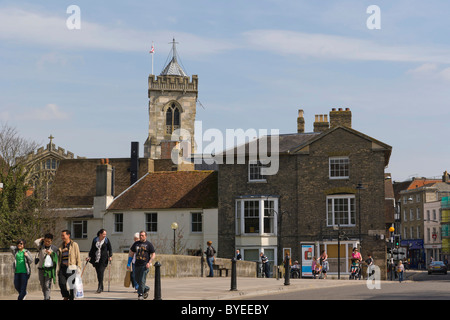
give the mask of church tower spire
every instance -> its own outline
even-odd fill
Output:
[[[196,74],[189,77],[179,64],[176,44],[178,43],[173,38],[172,45],[172,57],[159,76],[150,75],[148,81],[149,115],[149,128],[148,137],[144,145],[144,157],[154,159],[163,159],[170,158],[170,149],[180,141],[175,139],[173,134],[177,129],[181,129],[181,135],[184,140],[190,138],[192,148],[190,152],[195,153],[194,140],[194,130],[196,111],[196,105],[198,94],[198,77]],[[191,137],[185,137],[188,133]]]

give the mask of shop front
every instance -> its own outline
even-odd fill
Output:
[[[424,247],[424,239],[407,239],[401,241],[401,246],[407,248],[407,259],[409,268],[414,269],[426,269],[426,257]]]

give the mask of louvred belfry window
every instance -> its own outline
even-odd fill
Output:
[[[172,134],[175,130],[180,128],[180,113],[178,108],[174,103],[167,109],[166,114],[166,134]]]

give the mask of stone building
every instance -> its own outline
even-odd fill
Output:
[[[144,145],[144,158],[160,159],[164,153],[171,152],[174,145],[182,140],[190,141],[191,145],[191,154],[195,153],[194,129],[198,91],[198,76],[193,74],[191,79],[184,71],[178,62],[175,39],[173,40],[172,55],[172,59],[164,69],[159,76],[150,75],[148,82],[149,114],[149,130],[148,137]]]
[[[143,183],[137,183],[144,177],[148,177],[157,172],[189,172],[193,170],[193,164],[177,161],[184,140],[193,139],[196,107],[198,76],[194,75],[190,79],[178,63],[175,44],[173,40],[173,55],[171,60],[165,67],[159,76],[150,75],[148,83],[149,113],[149,128],[148,137],[144,145],[144,158],[139,157],[139,142],[131,142],[131,150],[130,157],[103,159],[64,159],[59,162],[58,169],[55,175],[49,205],[52,210],[65,218],[66,228],[72,231],[73,238],[77,240],[82,250],[89,250],[92,238],[98,230],[110,222],[103,219],[108,207],[113,204],[115,199],[124,192],[127,196],[133,191],[142,187]],[[144,229],[145,225],[140,227],[132,222],[126,229],[133,230],[125,234],[115,232],[114,240],[119,246],[115,250],[122,250],[132,239],[134,232]],[[124,221],[138,221],[133,216],[146,216],[144,212],[136,213],[129,202],[131,208],[125,208],[122,201],[122,205],[119,210],[127,214]],[[108,190],[98,186],[99,170],[107,166]],[[162,195],[166,187],[163,182],[151,187],[158,188]],[[196,175],[186,173],[185,183],[191,182]],[[176,175],[162,175],[158,176],[170,177],[167,183]],[[163,207],[158,209],[165,210],[174,208]],[[195,207],[196,212],[200,212],[201,208]],[[155,209],[153,206],[146,209]],[[110,214],[105,217],[114,216]]]
[[[74,159],[74,154],[60,147],[56,147],[53,141],[54,137],[50,134],[49,138],[49,142],[46,146],[46,148],[42,147],[38,148],[36,152],[31,153],[26,156],[25,161],[29,168],[28,173],[28,183],[34,192],[39,192],[42,194],[43,198],[48,200],[49,192],[54,180],[56,172],[61,161],[65,159]],[[83,159],[83,157],[78,157],[78,159]]]
[[[329,255],[330,273],[336,273],[340,262],[340,273],[346,273],[349,269],[349,259],[353,247],[360,247],[364,258],[371,252],[377,265],[385,272],[386,257],[385,180],[384,168],[388,165],[392,147],[351,128],[351,110],[333,109],[329,115],[317,115],[314,124],[314,133],[305,133],[303,111],[299,110],[298,133],[278,135],[278,151],[279,171],[273,175],[262,175],[263,161],[248,161],[244,164],[219,164],[219,251],[223,257],[232,257],[235,249],[240,249],[245,260],[257,260],[260,252],[264,252],[274,264],[278,264],[287,252],[304,267],[310,266],[312,255],[319,256],[323,249]],[[247,159],[252,146],[250,141],[245,147]],[[340,245],[340,257],[338,257],[338,234]],[[309,251],[302,251],[307,245]]]
[[[442,249],[441,223],[442,219],[442,211],[441,204],[442,198],[450,196],[450,184],[448,172],[444,172],[442,179],[440,180],[421,178],[415,178],[407,182],[403,190],[399,190],[398,203],[400,210],[401,227],[399,233],[401,237],[400,245],[407,249],[407,257],[410,261],[411,267],[416,268],[418,267],[425,268],[432,258],[439,261],[443,257],[441,253]]]

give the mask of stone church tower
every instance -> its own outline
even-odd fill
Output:
[[[155,75],[151,74],[148,81],[149,115],[149,130],[148,137],[144,145],[144,157],[152,159],[170,159],[171,150],[176,147],[181,139],[191,141],[191,154],[195,153],[194,138],[194,126],[196,114],[196,105],[198,93],[198,76],[193,74],[191,79],[178,63],[175,38],[172,43],[172,58],[160,75],[155,78]],[[172,135],[176,129],[182,129],[181,133],[179,137]],[[186,137],[188,133],[191,137]]]

